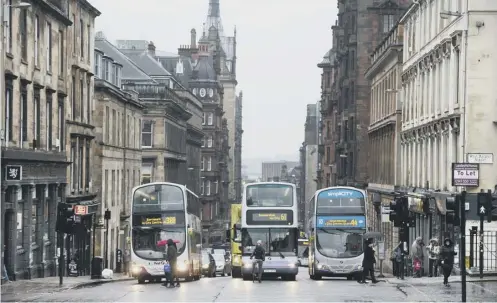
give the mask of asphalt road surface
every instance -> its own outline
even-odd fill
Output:
[[[384,281],[374,284],[361,285],[354,281],[348,281],[344,279],[324,279],[320,281],[311,281],[306,273],[301,273],[295,281],[263,280],[261,284],[229,277],[211,278],[204,278],[199,281],[181,283],[181,287],[173,289],[166,288],[159,283],[138,284],[134,281],[129,281],[110,283],[95,286],[44,294],[31,294],[25,298],[19,297],[14,301],[21,302],[293,302],[297,301],[302,302],[404,302],[425,301],[452,302],[461,300],[460,283],[454,282],[450,288],[443,287],[440,283],[432,280],[425,284],[422,280],[396,281]],[[495,301],[497,297],[497,282],[487,282],[483,283],[468,283],[467,302]]]

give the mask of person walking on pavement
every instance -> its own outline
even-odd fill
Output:
[[[362,264],[363,270],[362,279],[357,282],[363,284],[367,283],[366,278],[369,274],[371,277],[372,283],[376,283],[378,282],[375,277],[374,274],[374,265],[376,262],[374,254],[373,244],[373,240],[374,239],[370,238],[365,241],[364,255]]]
[[[180,285],[177,270],[177,249],[176,245],[172,239],[168,239],[167,242],[167,260],[169,263],[171,267],[171,274],[172,276],[169,285],[165,284],[166,287],[179,287]],[[174,285],[174,281],[176,278],[176,285]]]
[[[440,247],[439,242],[437,238],[432,238],[429,243],[429,245],[425,248],[428,252],[429,262],[429,277],[438,276],[438,264],[440,256]]]
[[[124,250],[124,273],[131,277],[132,275],[131,268],[130,270],[131,255],[129,247]]]
[[[454,263],[454,256],[458,254],[454,251],[454,245],[450,238],[446,238],[444,241],[444,245],[441,249],[440,257],[440,261],[443,273],[444,278],[443,283],[446,287],[449,287],[448,279],[450,276],[453,269]]]
[[[421,237],[417,237],[415,241],[413,242],[411,250],[411,254],[413,271],[413,276],[414,278],[418,278],[422,276],[423,263],[424,255],[423,247],[424,245],[423,241]]]
[[[395,276],[400,279],[404,279],[405,272],[404,263],[404,258],[405,252],[403,248],[402,242],[400,242],[394,250],[394,253],[396,268]]]

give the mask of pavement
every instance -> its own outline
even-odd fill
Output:
[[[55,293],[86,287],[99,285],[113,282],[134,281],[134,279],[122,274],[114,274],[112,279],[93,279],[89,276],[71,277],[63,277],[63,285],[59,285],[59,277],[50,277],[28,280],[22,280],[7,282],[1,285],[1,300],[7,302],[13,302],[21,300],[30,300],[30,298],[36,298],[40,296],[51,295]]]
[[[303,269],[297,277],[297,281],[263,280],[261,284],[229,277],[203,278],[199,281],[185,282],[178,288],[170,289],[166,288],[160,283],[139,284],[135,281],[116,279],[115,283],[85,284],[74,283],[69,287],[52,292],[48,289],[39,290],[31,289],[32,282],[26,282],[25,292],[4,297],[2,286],[2,301],[9,302],[184,302],[335,302],[452,302],[461,301],[461,290],[460,277],[451,277],[451,287],[443,287],[441,278],[407,278],[403,280],[392,278],[384,278],[377,284],[369,283],[365,285],[343,279],[337,279],[325,278],[320,281],[309,280],[307,270]],[[481,302],[496,301],[497,295],[497,281],[471,281],[467,281],[467,302]]]

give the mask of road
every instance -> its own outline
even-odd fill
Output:
[[[311,281],[305,273],[301,273],[296,282],[291,282],[276,280],[265,280],[260,284],[229,277],[211,278],[204,278],[199,281],[182,283],[181,287],[173,289],[166,288],[159,283],[145,284],[141,285],[133,281],[117,282],[47,294],[31,294],[25,297],[11,298],[7,301],[34,302],[296,302],[328,302],[332,301],[349,302],[373,302],[432,301],[447,302],[460,301],[460,283],[453,283],[450,288],[445,288],[436,280],[409,280],[403,281],[391,279],[375,284],[361,285],[354,281],[349,281],[342,279],[324,279],[320,281]],[[494,301],[497,296],[497,282],[486,282],[484,283],[468,283],[468,302],[483,301]]]

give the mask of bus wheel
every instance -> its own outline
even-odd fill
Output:
[[[251,275],[243,275],[242,277],[244,281],[248,281],[251,280]]]
[[[315,280],[321,280],[322,276],[318,275],[310,275],[310,279]]]
[[[144,284],[145,282],[145,280],[143,279],[138,279],[138,284]]]
[[[285,280],[288,281],[296,281],[296,275],[291,275],[287,276]]]
[[[353,277],[351,276],[347,276],[347,280],[352,280]]]

